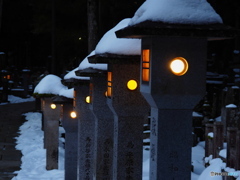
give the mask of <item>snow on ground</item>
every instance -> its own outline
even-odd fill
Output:
[[[28,120],[20,127],[20,136],[16,138],[17,142],[16,149],[21,150],[23,155],[21,160],[22,162],[20,171],[17,171],[18,175],[11,180],[64,180],[64,151],[62,146],[59,147],[59,170],[46,170],[46,151],[43,147],[43,132],[41,129],[41,114],[36,112],[34,113],[28,112],[30,113],[23,114],[27,117],[24,119]],[[61,145],[63,143],[58,143]]]
[[[17,172],[19,174],[12,180],[64,180],[64,150],[61,145],[59,149],[59,159],[60,161],[58,170],[52,170],[48,171],[45,169],[46,161],[46,152],[43,148],[43,132],[41,129],[41,114],[34,112],[34,113],[30,112],[25,114],[27,120],[20,128],[20,136],[16,138],[17,140],[17,144],[16,149],[21,150],[23,155],[22,160],[21,170]],[[192,153],[193,151],[192,157],[193,163],[195,167],[194,169],[194,173],[192,173],[192,180],[197,179],[199,175],[204,169],[203,163],[204,149],[204,145],[205,144],[201,143],[192,149]],[[149,180],[148,176],[149,172],[149,151],[145,150],[143,152],[143,180]]]
[[[8,95],[8,101],[11,103],[20,103],[24,102],[35,101],[35,98],[31,97],[29,98],[25,98],[25,99],[12,95]],[[0,103],[0,105],[5,105],[10,103]]]
[[[59,157],[59,169],[55,170],[46,170],[46,151],[43,147],[43,132],[41,129],[41,114],[36,112],[31,112],[24,114],[26,121],[19,129],[20,137],[16,137],[17,141],[16,149],[21,150],[23,155],[21,160],[22,160],[21,170],[17,171],[17,176],[11,180],[64,180],[64,152],[63,143],[64,139],[60,138]],[[199,142],[198,145],[192,148],[192,163],[194,167],[194,170],[191,174],[191,180],[206,180],[211,179],[219,180],[223,178],[220,176],[210,176],[210,172],[221,172],[222,169],[227,172],[231,172],[239,174],[239,171],[235,171],[234,169],[226,168],[225,162],[224,164],[220,158],[214,159],[210,158],[205,158],[205,161],[209,162],[210,166],[206,168],[204,166],[204,152],[205,142]],[[143,152],[143,180],[149,180],[149,151],[144,149]],[[17,103],[29,101],[33,101],[34,98],[23,99],[15,96],[10,95],[9,97],[10,103]],[[60,134],[64,132],[64,128],[60,127]],[[226,148],[226,143],[223,147]],[[240,180],[240,177],[237,179]]]

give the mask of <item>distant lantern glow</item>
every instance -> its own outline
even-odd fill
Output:
[[[170,68],[172,72],[172,73],[178,76],[182,76],[183,75],[187,72],[188,68],[188,63],[185,59],[181,57],[176,57],[178,58],[174,58],[171,62],[170,64]]]
[[[53,103],[49,106],[53,109],[56,109],[56,104]]]
[[[90,97],[91,96],[87,96],[85,100],[88,104],[89,103],[91,102]]]
[[[136,89],[138,85],[136,81],[137,80],[130,80],[127,82],[127,86],[129,90],[135,90]]]
[[[70,114],[71,119],[72,118],[76,118],[77,116],[76,112],[74,111],[73,110]]]

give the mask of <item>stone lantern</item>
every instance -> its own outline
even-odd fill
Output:
[[[106,88],[107,103],[114,116],[114,130],[113,135],[114,139],[113,152],[113,175],[111,179],[142,179],[142,162],[143,140],[143,126],[144,120],[148,118],[149,107],[139,91],[139,85],[140,81],[139,77],[140,69],[140,40],[122,40],[116,38],[114,31],[126,25],[130,19],[125,19],[105,34],[96,47],[95,51],[95,55],[88,57],[90,63],[106,63],[108,64]],[[130,48],[136,48],[135,53],[131,52]]]
[[[46,169],[49,170],[54,169],[58,169],[58,159],[59,131],[59,124],[61,108],[61,104],[57,104],[53,103],[52,97],[57,95],[61,92],[59,91],[67,90],[67,87],[62,84],[61,82],[61,78],[58,77],[54,75],[47,75],[41,80],[35,88],[33,96],[41,98],[42,103],[43,119],[44,141],[44,147],[46,150]]]
[[[84,66],[80,68],[76,73],[79,76],[83,76],[90,77],[89,96],[89,104],[90,108],[94,115],[95,119],[95,130],[94,161],[94,165],[93,174],[96,179],[112,179],[113,171],[113,160],[112,162],[113,154],[113,133],[114,127],[113,114],[107,104],[106,98],[107,84],[107,64],[90,64],[86,58],[82,63]]]
[[[149,0],[144,3],[136,13],[127,27],[116,32],[117,37],[134,38],[142,38],[141,55],[141,67],[140,80],[141,86],[140,91],[147,101],[151,106],[151,124],[150,173],[150,180],[165,179],[190,179],[191,165],[192,117],[192,111],[194,107],[202,98],[205,94],[206,59],[207,49],[207,41],[210,40],[222,39],[228,36],[232,37],[232,32],[226,27],[221,24],[221,19],[215,12],[207,2],[203,1],[182,0],[180,4],[178,0],[168,1],[157,1]]]
[[[68,73],[65,77],[64,76],[65,81],[68,85],[74,87],[74,93],[73,106],[74,110],[76,113],[76,119],[78,123],[78,137],[77,141],[78,151],[77,153],[78,157],[77,161],[78,165],[77,173],[78,179],[92,179],[93,177],[94,157],[94,152],[95,130],[95,119],[89,105],[89,94],[90,78],[88,77],[76,76],[75,71],[79,70],[77,68]],[[80,63],[80,67],[81,65],[83,63]]]
[[[57,95],[52,98],[53,102],[56,104],[60,104],[61,106],[61,117],[62,125],[65,131],[65,158],[64,163],[65,175],[65,179],[68,180],[76,180],[77,178],[77,154],[78,146],[77,148],[78,130],[78,124],[77,119],[71,116],[71,112],[73,111],[73,99],[62,96]]]

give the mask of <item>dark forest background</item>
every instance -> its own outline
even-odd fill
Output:
[[[33,71],[37,70],[43,72],[46,70],[57,75],[64,74],[67,70],[71,70],[79,65],[83,59],[95,46],[104,33],[113,27],[121,20],[125,18],[131,18],[144,0],[123,0],[119,1],[113,0],[0,0],[0,69],[11,69],[15,68],[20,69],[27,68]],[[220,73],[228,73],[231,68],[239,68],[240,61],[238,51],[240,47],[239,39],[214,42],[209,42],[208,55],[208,70]],[[225,24],[239,29],[240,19],[240,0],[234,0],[222,1],[216,0],[207,0],[222,18]],[[91,38],[88,37],[91,33]]]

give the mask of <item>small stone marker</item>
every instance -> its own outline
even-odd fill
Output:
[[[214,122],[213,133],[214,134],[213,141],[214,148],[213,151],[213,158],[219,158],[219,154],[220,150],[224,149],[223,148],[224,137],[223,134],[223,126],[222,122]]]
[[[236,161],[237,155],[236,157],[237,153],[237,142],[236,144],[237,140],[236,138],[237,136],[237,128],[235,127],[228,127],[227,130],[227,144],[228,142],[227,149],[227,165],[226,163],[227,167],[228,167],[236,169],[237,167]]]
[[[207,156],[213,155],[213,137],[209,136],[209,133],[213,133],[213,124],[206,124],[205,127],[206,125],[205,130],[205,157],[209,157]],[[213,135],[214,137],[214,134]]]

